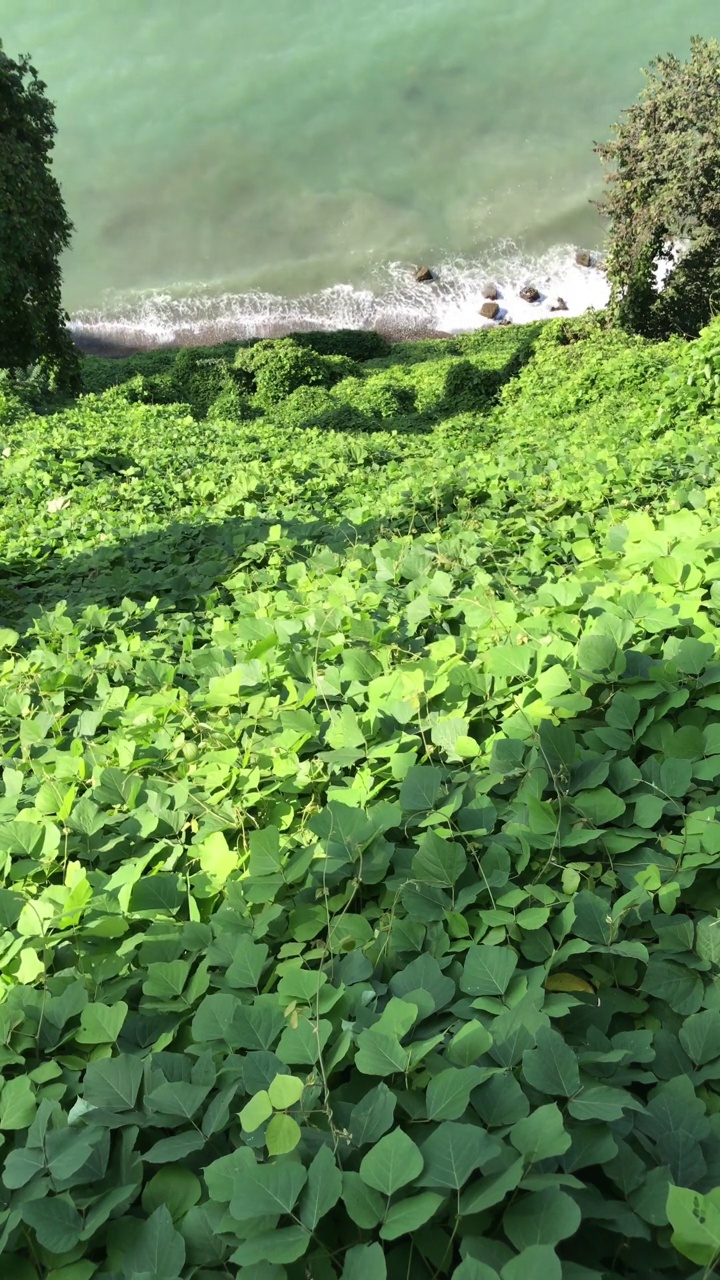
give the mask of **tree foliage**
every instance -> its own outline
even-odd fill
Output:
[[[638,102],[624,112],[611,140],[595,147],[607,167],[607,190],[599,209],[610,219],[608,273],[612,288],[611,314],[624,328],[653,337],[676,333],[695,336],[720,306],[720,43],[697,36],[692,38],[690,58],[685,63],[673,55],[656,58],[644,72],[647,80]]]
[[[49,165],[56,130],[53,105],[44,94],[46,88],[26,55],[14,62],[0,47],[0,367],[22,369],[42,361],[55,378],[69,387],[77,380],[78,361],[67,328],[61,300],[60,252],[69,246],[72,229],[59,187]]]

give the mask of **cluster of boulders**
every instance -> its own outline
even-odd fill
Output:
[[[484,300],[478,312],[482,318],[501,324],[508,324],[512,322],[500,305],[502,294],[497,284],[489,281],[482,290]],[[604,259],[600,256],[585,250],[576,250],[575,261],[578,266],[605,271],[606,267]],[[543,301],[543,295],[537,287],[528,283],[518,293],[520,299],[532,305]],[[430,267],[423,265],[415,271],[415,281],[422,283],[437,282],[437,276]],[[549,308],[551,312],[563,312],[569,309],[566,301],[558,296]]]
[[[501,324],[512,323],[507,316],[503,315],[499,300],[503,297],[499,288],[496,283],[487,283],[483,289],[483,296],[485,300],[478,311],[482,318],[495,321]],[[532,284],[528,284],[521,289],[518,295],[521,300],[534,305],[543,300],[543,296],[538,288]],[[550,311],[567,311],[568,307],[564,299],[558,297],[550,307]]]

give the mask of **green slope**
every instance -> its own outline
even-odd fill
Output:
[[[718,473],[720,330],[711,327],[696,343],[655,345],[607,334],[593,321],[563,321],[390,349],[372,335],[331,335],[85,364],[87,396],[60,407],[29,385],[1,389],[0,870],[0,1074],[0,1261],[19,1280],[373,1279],[542,1280],[701,1277],[720,1247],[718,928],[720,905],[720,669]]]

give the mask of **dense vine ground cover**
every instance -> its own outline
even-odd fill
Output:
[[[15,1280],[446,1280],[672,1280],[710,1275],[720,1246],[720,473],[720,330],[711,328],[696,343],[653,345],[563,321],[390,349],[372,335],[338,335],[85,364],[86,397],[36,415],[34,383],[1,389],[0,814],[0,1268]]]

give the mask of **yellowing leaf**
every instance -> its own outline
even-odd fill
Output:
[[[586,992],[595,995],[595,989],[589,982],[575,974],[567,973],[557,973],[549,976],[544,985],[547,991],[568,993],[579,992]]]
[[[283,1113],[274,1116],[267,1128],[265,1138],[268,1154],[274,1156],[288,1153],[296,1148],[301,1138],[301,1131],[299,1126],[293,1118]]]
[[[38,954],[34,949],[27,947],[20,952],[20,962],[17,974],[18,983],[30,985],[44,972],[44,965]]]
[[[273,1109],[267,1091],[261,1090],[250,1099],[239,1113],[242,1128],[247,1132],[254,1132],[272,1115]]]
[[[274,1110],[285,1110],[297,1103],[300,1099],[304,1090],[304,1085],[302,1081],[289,1075],[277,1074],[269,1086],[268,1091],[269,1100]]]

